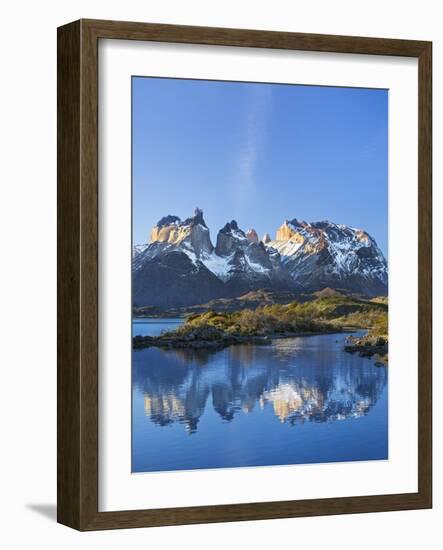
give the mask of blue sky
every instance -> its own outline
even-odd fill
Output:
[[[147,242],[151,227],[164,215],[173,214],[185,218],[191,215],[196,205],[202,209],[214,244],[218,230],[228,221],[235,219],[243,230],[255,228],[261,237],[266,231],[272,236],[285,219],[312,221],[328,220],[361,228],[369,232],[386,255],[387,237],[388,90],[383,90],[137,77],[133,77],[133,232],[135,244]]]

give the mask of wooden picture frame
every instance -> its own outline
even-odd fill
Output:
[[[432,46],[432,42],[308,34],[92,20],[80,20],[58,28],[58,522],[80,530],[92,530],[339,514],[431,508],[432,504],[432,377],[431,371],[432,225],[431,154],[432,126]],[[305,500],[110,512],[98,512],[98,188],[98,43],[100,39],[132,40],[245,47],[410,57],[418,58],[419,74],[418,166],[419,208],[419,281],[418,434],[418,492],[414,493]]]

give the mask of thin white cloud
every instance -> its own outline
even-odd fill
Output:
[[[251,85],[251,96],[245,119],[244,136],[244,145],[241,147],[238,161],[237,172],[235,179],[235,197],[242,202],[253,197],[257,189],[256,169],[260,153],[263,147],[266,132],[271,100],[271,86],[257,85]]]

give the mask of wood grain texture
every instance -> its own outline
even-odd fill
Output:
[[[432,98],[431,93],[432,52],[430,42],[357,37],[349,37],[232,29],[224,29],[107,21],[82,20],[58,28],[58,522],[80,530],[107,529],[231,521],[428,508],[432,506],[432,375],[431,368],[432,230],[431,207]],[[98,41],[102,38],[312,51],[417,57],[419,61],[419,341],[419,442],[419,488],[418,493],[341,498],[111,512],[98,512],[98,181]]]
[[[419,41],[392,39],[329,35],[223,28],[171,25],[115,21],[81,20],[95,36],[102,38],[199,44],[294,50],[345,53],[418,57],[427,43]]]
[[[57,159],[58,194],[57,199],[57,249],[58,259],[57,282],[57,329],[58,333],[57,356],[57,441],[57,507],[58,521],[73,526],[79,526],[79,512],[81,504],[80,483],[80,409],[81,405],[80,392],[80,350],[79,345],[80,323],[80,273],[79,269],[80,255],[80,191],[79,187],[80,171],[80,23],[76,22],[58,31],[57,130],[58,134]]]
[[[424,495],[432,508],[432,46],[429,42],[419,57],[419,95],[418,192],[419,243],[418,257],[419,269],[418,309],[419,321],[418,356],[418,372],[419,414],[418,418],[419,438],[419,492]]]

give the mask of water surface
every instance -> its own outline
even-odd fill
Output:
[[[164,332],[175,329],[183,323],[183,318],[139,318],[133,319],[132,326],[132,336],[157,336]]]
[[[388,452],[387,368],[374,366],[374,359],[363,358],[343,352],[345,334],[336,334],[276,340],[271,346],[240,345],[217,351],[199,350],[169,350],[150,348],[133,351],[133,391],[132,468],[133,472],[309,463],[387,459]],[[180,319],[135,320],[132,333],[154,335],[179,325]]]

